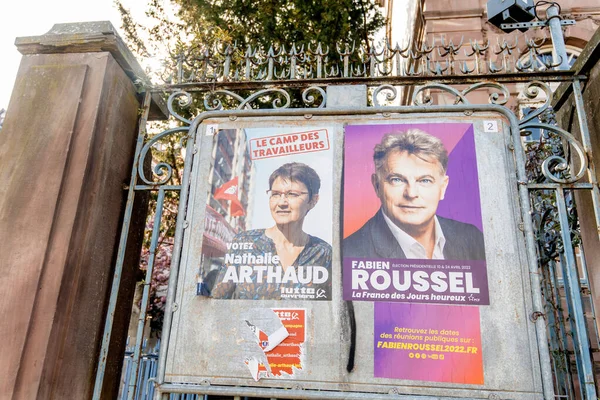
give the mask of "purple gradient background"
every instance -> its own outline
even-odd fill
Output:
[[[391,303],[376,303],[374,315],[374,377],[435,382],[445,382],[482,385],[484,380],[479,308],[472,306],[453,306]],[[467,338],[474,339],[470,344],[456,343],[460,345],[477,347],[477,354],[458,353],[420,352],[430,354],[444,354],[445,360],[421,359],[409,358],[410,350],[388,349],[377,348],[377,341],[424,343],[418,340],[380,339],[382,333],[394,333],[395,326],[418,329],[430,329],[459,331],[460,335],[450,337]],[[430,344],[443,344],[437,341]]]
[[[380,203],[374,192],[370,179],[374,169],[372,158],[374,145],[379,143],[384,134],[416,128],[423,130],[441,139],[449,153],[448,175],[450,180],[445,197],[439,204],[437,215],[475,225],[482,231],[481,209],[473,125],[469,123],[453,123],[348,125],[345,129],[344,182],[344,224],[343,237],[345,238],[360,228],[379,209]]]

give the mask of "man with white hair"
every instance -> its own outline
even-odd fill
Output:
[[[446,174],[448,162],[448,154],[440,139],[418,129],[411,129],[406,132],[387,134],[374,149],[374,160],[376,171],[371,178],[374,189],[381,202],[380,210],[357,231],[343,241],[343,257],[455,260],[485,260],[485,255],[483,233],[473,225],[441,217],[436,215],[439,202],[443,200],[449,183],[449,178]]]

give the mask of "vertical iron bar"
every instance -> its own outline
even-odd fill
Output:
[[[123,376],[123,380],[121,390],[121,397],[120,395],[121,400],[126,400],[127,394],[127,384],[129,380],[131,373],[131,356],[126,354],[125,359],[125,367],[124,365],[125,372]]]
[[[166,400],[168,395],[161,392],[160,386],[164,381],[164,373],[166,362],[166,357],[170,334],[170,328],[172,317],[174,296],[176,289],[176,284],[178,277],[179,261],[181,253],[181,244],[183,236],[184,224],[186,219],[187,199],[190,183],[190,175],[194,153],[194,142],[196,137],[199,121],[201,121],[202,114],[194,119],[189,129],[186,147],[186,157],[184,161],[184,168],[179,199],[178,211],[172,258],[170,272],[167,299],[164,315],[162,336],[161,339],[162,343],[160,350],[158,361],[157,380],[158,388],[155,392],[155,400]]]
[[[551,268],[548,264],[547,275],[543,279],[546,302],[546,313],[548,326],[550,350],[552,355],[552,363],[556,379],[556,394],[558,395],[562,394],[561,388],[564,387],[564,377],[561,371],[559,361],[564,361],[556,359],[562,354],[560,344],[560,339],[557,334],[556,329],[559,325],[557,318],[555,318],[555,313],[553,307],[554,303],[559,300],[554,295],[553,286],[550,274],[551,272]]]
[[[147,91],[144,98],[143,105],[143,113],[139,122],[137,142],[134,154],[134,160],[131,172],[130,181],[126,205],[122,227],[116,263],[113,278],[109,303],[107,311],[102,343],[94,387],[93,400],[100,400],[106,365],[114,317],[120,284],[125,254],[135,195],[135,187],[137,180],[137,168],[140,161],[139,157],[143,144],[146,131],[146,127],[151,101],[151,93]]]
[[[352,54],[348,51],[344,51],[343,56],[343,77],[346,78],[350,77],[349,72],[349,55]]]
[[[567,398],[572,398],[574,391],[569,356],[567,352],[568,344],[568,338],[567,336],[563,310],[561,304],[560,288],[556,271],[556,264],[554,260],[551,260],[548,265],[554,293],[554,297],[558,303],[557,317],[559,333],[559,349],[562,355],[563,361],[565,363],[566,377],[565,383],[567,391]]]
[[[275,58],[273,47],[271,46],[268,53],[267,58],[268,56],[267,67],[267,75],[265,79],[269,81],[273,79],[274,67],[274,56]]]
[[[157,357],[155,353],[153,353],[151,373],[150,377],[154,378],[156,377],[157,369]],[[154,395],[154,382],[148,382],[148,392],[147,396],[145,400],[152,400],[152,399]]]
[[[590,341],[596,343],[600,342],[600,337],[598,333],[597,324],[597,319],[595,313],[595,308],[593,298],[590,298],[590,310],[592,321],[591,325],[594,329],[594,339]],[[584,248],[583,243],[579,243],[580,259],[582,264],[582,268],[585,274],[588,287],[589,290],[591,290],[590,280],[588,271],[589,272],[586,261],[585,256],[585,252]],[[590,293],[590,297],[592,296]]]
[[[589,349],[589,341],[580,290],[579,276],[574,252],[572,244],[568,218],[568,213],[563,188],[556,191],[556,197],[560,224],[564,250],[564,262],[561,262],[563,270],[563,278],[569,306],[572,328],[572,335],[575,351],[575,356],[577,360],[578,376],[582,398],[588,400],[597,400],[594,380],[593,365],[591,359]]]
[[[541,290],[541,285],[537,259],[536,245],[534,233],[533,224],[531,217],[531,207],[529,194],[529,190],[525,184],[518,185],[519,200],[521,205],[521,218],[523,222],[527,256],[527,260],[531,286],[533,312],[544,312],[544,307]],[[543,318],[537,318],[534,323],[537,338],[542,384],[544,399],[554,399],[554,385],[548,343],[547,332],[545,322]],[[517,170],[517,177],[520,182],[527,182],[525,155],[518,129],[513,129],[515,122],[511,126],[511,134],[515,151],[515,159]]]
[[[231,63],[232,56],[233,50],[231,50],[231,45],[227,45],[226,49],[225,50],[225,59],[223,65],[223,72],[222,77],[223,75],[223,81],[227,81],[230,73]]]
[[[179,84],[183,83],[183,65],[184,57],[183,53],[180,53],[177,58],[177,83]]]
[[[315,76],[319,79],[322,78],[322,67],[323,61],[322,59],[323,57],[321,44],[319,43],[317,47],[316,53],[317,69],[317,76]]]
[[[296,49],[294,44],[290,52],[290,70],[289,79],[293,80],[296,79],[297,59],[297,54]]]
[[[600,191],[596,174],[589,131],[581,86],[579,79],[575,78],[572,84],[577,116],[581,135],[581,141],[584,148],[584,151],[588,159],[588,178],[590,183],[592,183],[592,190],[591,192],[594,209],[594,213],[596,224],[596,229],[600,236]]]
[[[128,399],[133,400],[135,394],[138,381],[140,356],[144,333],[149,298],[149,294],[155,257],[157,249],[164,202],[165,191],[163,188],[159,188],[154,221],[151,239],[151,245],[149,251],[149,257],[144,284],[143,295],[140,308],[140,314],[138,320],[138,324],[136,340],[133,357],[133,377],[129,380]]]
[[[246,52],[244,56],[245,64],[244,79],[246,80],[250,80],[251,64],[252,51],[250,46],[249,44]]]
[[[568,320],[569,322],[570,331],[569,331],[574,351],[576,367],[576,370],[578,374],[578,381],[580,382],[579,389],[581,399],[585,399],[583,386],[581,384],[581,378],[582,364],[581,357],[577,356],[578,338],[576,337],[577,327],[574,320],[575,310],[572,303],[569,301],[572,288],[571,282],[564,277],[568,274],[569,265],[564,252],[559,254],[559,263],[560,263],[563,275],[563,283],[566,299]]]
[[[148,398],[149,386],[149,380],[152,376],[152,367],[153,359],[150,354],[147,353],[142,355],[142,367],[143,375],[139,375],[143,378],[140,381],[138,387],[142,390],[138,390],[138,394],[137,398],[139,399],[140,397],[145,400]]]
[[[372,54],[369,55],[369,74],[368,76],[372,78],[376,77],[377,61],[376,57],[375,50],[373,47],[371,50]]]
[[[568,58],[562,29],[560,16],[558,15],[559,10],[556,5],[552,4],[546,10],[547,21],[550,30],[554,52],[554,64],[557,64],[560,58],[560,65],[556,68],[559,70],[569,70]]]

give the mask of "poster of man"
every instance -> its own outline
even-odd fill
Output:
[[[231,131],[220,131],[216,138],[211,181],[212,187],[207,206],[217,209],[234,233],[220,253],[212,254],[204,249],[197,294],[219,299],[274,300],[331,300],[332,233],[333,151],[329,138],[330,128],[283,127],[242,129]],[[229,143],[231,151],[223,151]],[[228,168],[221,168],[224,163]]]
[[[345,139],[344,206],[342,253],[344,266],[344,298],[348,300],[389,301],[456,304],[487,304],[488,300],[484,239],[483,235],[473,125],[461,123],[431,123],[426,124],[364,125],[347,126]]]

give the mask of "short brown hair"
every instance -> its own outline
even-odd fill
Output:
[[[312,199],[313,195],[318,194],[321,184],[319,176],[314,169],[305,164],[296,162],[286,163],[274,171],[269,178],[269,189],[271,189],[274,182],[277,178],[281,178],[285,180],[300,182],[304,184],[307,188],[309,193],[309,199]]]
[[[405,132],[395,132],[384,135],[380,143],[375,146],[373,158],[376,169],[376,173],[380,171],[388,154],[393,151],[405,152],[412,154],[426,161],[431,162],[430,157],[441,164],[443,175],[446,172],[448,163],[448,153],[440,139],[421,130],[417,129],[410,129]],[[426,158],[420,157],[425,156]]]

